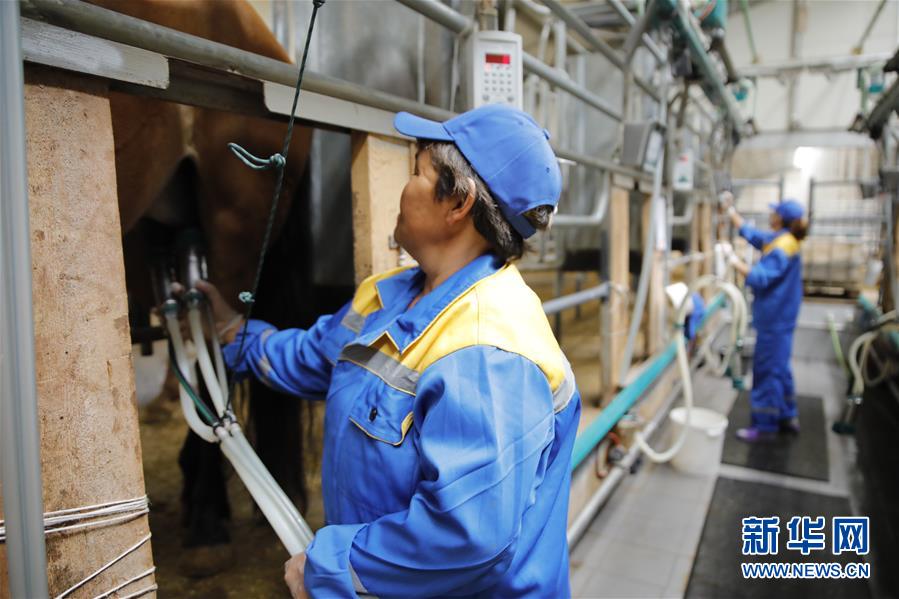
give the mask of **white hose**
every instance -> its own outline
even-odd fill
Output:
[[[175,314],[171,312],[166,312],[165,317],[167,327],[174,351],[177,366],[188,383],[193,387],[193,377],[191,365],[187,359],[183,340],[181,335],[179,323]],[[182,410],[189,427],[199,436],[206,441],[212,443],[216,442],[217,438],[212,428],[201,420],[197,412],[196,407],[184,386],[179,384],[179,393]]]
[[[179,385],[182,407],[186,419],[191,429],[207,442],[220,443],[223,452],[291,556],[302,553],[312,540],[313,532],[256,454],[237,423],[226,418],[224,425],[214,429],[202,422],[190,397],[183,385]],[[216,363],[214,368],[203,334],[198,305],[192,305],[187,313],[193,339],[197,348],[198,360],[203,377],[219,418],[224,418],[227,383],[221,349],[217,336],[213,331],[213,349]],[[166,321],[179,369],[192,387],[194,382],[186,355],[178,321],[175,313],[166,313]]]
[[[218,331],[216,329],[211,310],[209,309],[207,303],[206,315],[207,313],[207,320],[211,334],[213,350],[213,355],[215,362],[215,368],[218,378],[219,385],[227,405],[229,389],[226,370]]]
[[[234,445],[262,485],[271,500],[281,511],[284,516],[285,521],[289,523],[288,529],[291,536],[302,542],[302,548],[311,543],[313,536],[312,530],[301,516],[291,500],[286,495],[254,451],[237,423],[232,423],[228,430],[234,440]]]
[[[677,326],[675,341],[677,362],[683,385],[684,406],[686,410],[685,419],[681,430],[676,440],[666,451],[660,452],[652,449],[639,431],[635,436],[635,441],[646,456],[655,463],[661,463],[669,461],[678,453],[685,443],[691,421],[693,406],[693,390],[689,363],[683,330],[688,304],[687,300],[694,292],[711,285],[725,293],[733,304],[732,337],[734,343],[728,354],[729,355],[734,351],[738,341],[746,333],[747,322],[746,315],[748,311],[742,295],[734,285],[722,281],[711,275],[705,275],[694,282],[678,308],[675,322]]]
[[[738,349],[739,340],[745,338],[748,327],[748,309],[741,293],[735,285],[720,280],[717,287],[726,294],[731,301],[732,311],[731,343],[723,358],[718,359],[713,353],[710,344],[705,345],[703,349],[706,360],[712,373],[716,376],[724,375],[735,353]]]
[[[883,325],[896,316],[895,310],[879,318],[877,322],[878,328],[859,335],[853,342],[848,352],[847,361],[853,376],[852,395],[861,396],[864,392],[865,386],[873,387],[881,383],[892,374],[889,365],[885,365],[881,373],[873,379],[867,376],[867,364],[873,342],[882,332],[899,330],[899,323]]]
[[[217,439],[221,444],[223,452],[232,464],[259,507],[290,554],[295,555],[305,550],[313,536],[312,531],[254,451],[236,422],[229,422],[227,426],[216,430]],[[220,345],[213,331],[213,348],[218,368],[214,368],[203,334],[198,304],[188,310],[188,318],[194,342],[197,347],[198,359],[207,388],[220,417],[225,415],[227,386]]]
[[[689,363],[687,357],[686,344],[682,332],[678,331],[675,336],[677,363],[683,379],[683,388],[684,404],[686,411],[683,427],[678,437],[669,449],[663,452],[658,452],[651,447],[639,431],[635,436],[635,441],[646,456],[656,463],[663,463],[669,461],[678,453],[685,443],[691,420],[693,405],[693,392],[691,379],[689,375]]]
[[[309,526],[301,526],[302,518],[292,509],[296,516],[290,513],[271,491],[260,472],[248,457],[247,453],[253,451],[249,446],[243,447],[246,442],[242,435],[236,436],[225,430],[219,428],[222,451],[231,463],[256,503],[291,556],[302,553],[310,542],[305,533]]]
[[[203,332],[198,305],[194,304],[188,309],[188,319],[193,340],[197,350],[198,361],[202,375],[211,399],[219,416],[224,415],[226,408],[223,392],[218,382],[218,377],[213,366],[208,350]]]
[[[311,542],[313,537],[313,533],[311,529],[296,509],[293,503],[283,491],[274,478],[253,450],[249,442],[238,427],[239,434],[235,435],[238,439],[246,454],[251,463],[264,481],[270,488],[273,496],[278,502],[284,506],[291,518],[301,530],[302,536],[307,544]]]

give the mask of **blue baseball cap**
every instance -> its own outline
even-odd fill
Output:
[[[549,133],[538,125],[530,115],[506,105],[492,104],[469,111],[443,122],[432,121],[404,112],[398,112],[393,123],[396,130],[405,135],[419,139],[453,142],[488,187],[509,223],[526,239],[537,231],[522,214],[541,205],[556,206],[562,189],[561,171],[549,143]]]
[[[784,223],[787,224],[795,220],[803,218],[804,212],[804,208],[800,203],[792,199],[784,199],[777,203],[769,204],[769,207],[780,216]]]

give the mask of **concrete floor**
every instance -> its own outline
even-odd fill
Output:
[[[706,515],[717,477],[763,482],[831,495],[850,497],[850,468],[854,454],[853,440],[828,433],[828,450],[830,461],[830,481],[824,482],[763,472],[730,465],[721,465],[717,473],[706,476],[691,476],[680,473],[668,465],[656,465],[644,460],[637,473],[624,479],[571,553],[571,584],[573,596],[581,598],[684,597]],[[824,398],[825,415],[829,423],[838,418],[843,406],[846,377],[836,362],[826,325],[828,314],[832,314],[839,327],[851,319],[853,305],[848,303],[808,302],[803,307],[794,347],[793,364],[798,394],[818,395]],[[737,396],[728,379],[715,378],[701,370],[693,377],[697,405],[727,414]],[[661,447],[666,445],[664,431],[653,444]]]

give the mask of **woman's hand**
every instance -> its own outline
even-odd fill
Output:
[[[210,305],[216,329],[221,339],[222,343],[226,344],[233,341],[242,324],[242,317],[222,296],[218,289],[210,282],[201,280],[196,283],[197,289],[203,293]]]
[[[304,552],[290,558],[285,564],[285,574],[284,578],[293,599],[307,599],[308,596],[305,590],[304,581],[304,571],[306,560],[306,554]]]
[[[743,223],[743,219],[736,210],[734,204],[734,195],[729,191],[723,191],[718,198],[721,206],[729,217],[732,223],[735,228],[740,228]]]

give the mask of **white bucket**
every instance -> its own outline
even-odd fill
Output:
[[[709,475],[716,472],[720,462],[724,439],[724,434],[727,428],[728,420],[726,416],[708,409],[694,407],[691,414],[689,427],[684,444],[681,449],[673,458],[671,462],[673,467],[682,472],[695,475]],[[683,406],[671,410],[669,417],[672,430],[672,438],[677,439],[685,425],[687,410]]]

